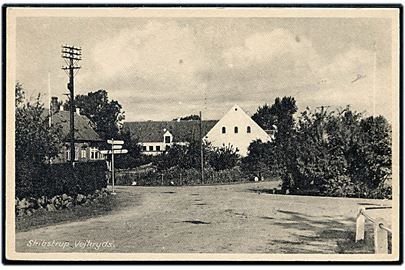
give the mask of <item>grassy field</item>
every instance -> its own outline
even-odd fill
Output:
[[[298,196],[271,194],[267,192],[277,186],[278,182],[261,182],[231,185],[180,187],[118,187],[115,200],[97,210],[99,215],[93,218],[91,213],[78,215],[73,222],[65,219],[75,212],[54,219],[59,223],[44,227],[45,223],[37,222],[36,228],[27,231],[27,227],[21,227],[16,236],[17,252],[110,252],[223,253],[373,253],[371,235],[367,235],[366,241],[354,244],[355,217],[359,206],[391,203],[388,201],[357,199]],[[34,245],[28,244],[33,240],[47,242],[54,241],[68,243],[67,247]],[[96,249],[92,243],[110,243],[105,247],[101,246]],[[75,244],[79,242],[90,242],[85,247]],[[389,221],[391,215],[384,213]]]

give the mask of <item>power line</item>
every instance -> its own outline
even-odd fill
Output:
[[[62,55],[61,57],[66,61],[67,66],[62,66],[62,70],[66,71],[69,77],[69,81],[67,85],[70,95],[70,157],[72,164],[74,164],[75,158],[75,149],[74,126],[74,115],[75,111],[74,88],[74,82],[75,70],[79,70],[81,67],[77,65],[78,61],[82,60],[81,48],[73,46],[63,45],[61,51]]]

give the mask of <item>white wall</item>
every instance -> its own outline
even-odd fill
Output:
[[[238,105],[234,105],[213,128],[209,131],[204,139],[209,142],[215,147],[221,147],[231,145],[234,149],[239,148],[238,154],[242,156],[247,156],[248,147],[252,141],[259,139],[265,142],[271,140],[270,136],[258,125],[252,120],[250,116],[245,113]],[[234,126],[238,127],[238,133],[234,133]],[[251,128],[251,133],[247,133],[247,128],[249,125]],[[226,132],[224,135],[222,132],[222,127],[226,127]]]

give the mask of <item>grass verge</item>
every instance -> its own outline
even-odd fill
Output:
[[[62,223],[78,221],[82,221],[91,218],[103,215],[108,214],[115,210],[120,210],[128,205],[126,202],[129,196],[125,193],[114,195],[108,195],[107,197],[99,198],[97,202],[93,202],[87,205],[78,205],[71,209],[65,209],[49,212],[44,210],[35,212],[32,216],[24,216],[16,218],[16,232],[28,231],[34,229]]]
[[[343,240],[338,241],[337,244],[337,252],[341,254],[374,254],[374,233],[372,232],[367,232],[366,230],[364,240],[359,241],[355,243],[355,232],[347,232],[347,237]],[[392,239],[390,234],[388,237],[388,254],[391,254],[392,244]]]

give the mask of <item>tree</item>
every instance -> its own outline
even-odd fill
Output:
[[[361,114],[352,110],[348,107],[341,111],[329,112],[324,109],[313,111],[307,110],[303,112],[298,122],[295,139],[293,144],[295,151],[284,176],[284,180],[290,179],[287,186],[293,190],[301,190],[305,192],[311,189],[316,190],[320,195],[333,196],[380,197],[387,195],[383,190],[384,181],[391,173],[391,127],[383,116],[363,118]]]
[[[41,181],[43,168],[45,163],[49,163],[50,159],[58,154],[61,141],[60,127],[56,126],[49,127],[47,124],[47,117],[45,113],[43,105],[40,100],[39,95],[34,102],[26,101],[22,84],[17,83],[15,87],[16,102],[15,115],[15,153],[16,175],[16,196],[22,196],[31,194],[36,184]]]
[[[183,117],[173,119],[173,121],[175,121],[179,119],[181,121],[199,120],[200,120],[200,116],[198,115],[192,114],[194,115],[191,115]]]
[[[230,169],[234,167],[238,164],[239,160],[239,156],[234,148],[230,146],[225,146],[225,147],[213,149],[210,154],[208,164],[217,171],[223,170]]]
[[[274,148],[275,146],[273,142],[263,142],[260,140],[255,140],[249,145],[248,150],[248,155],[242,159],[241,163],[242,170],[251,175],[259,175],[264,172],[269,170],[276,171],[275,164],[271,163],[274,159]]]
[[[291,174],[285,172],[294,170],[290,167],[295,158],[294,154],[295,152],[292,143],[294,141],[295,133],[295,126],[294,115],[297,111],[296,100],[292,97],[283,97],[281,100],[278,96],[274,102],[274,104],[270,106],[266,104],[258,108],[257,112],[252,117],[253,120],[266,130],[275,130],[274,142],[265,144],[261,144],[257,142],[250,148],[249,155],[244,161],[245,168],[248,168],[247,164],[251,164],[260,171],[267,169],[271,169],[273,174],[280,174],[283,179],[284,184],[284,188],[288,188],[289,184],[292,180]],[[253,165],[256,161],[258,165]]]
[[[141,147],[136,139],[131,137],[129,129],[122,129],[119,134],[117,138],[118,140],[122,140],[124,141],[123,148],[128,150],[128,154],[118,155],[116,157],[115,164],[117,168],[123,169],[134,168],[138,166],[143,165],[145,160],[143,155],[141,153]]]
[[[256,112],[252,117],[252,118],[259,126],[265,130],[271,130],[276,123],[276,116],[274,113],[273,109],[267,103],[262,106],[260,106]]]
[[[25,101],[24,91],[21,84],[17,83],[15,87],[16,95],[16,106],[15,115],[16,119],[15,124],[15,145],[16,161],[25,160],[42,163],[58,154],[61,141],[60,128],[55,126],[49,127],[47,125],[47,117],[44,111],[44,107],[40,100],[40,96],[38,96],[34,102]]]
[[[265,130],[269,130],[274,129],[274,125],[278,129],[289,128],[293,127],[293,116],[297,111],[296,100],[292,97],[283,97],[281,100],[278,96],[274,102],[274,104],[270,106],[267,104],[259,107],[257,111],[252,117],[255,122]]]
[[[113,100],[109,101],[108,94],[106,90],[99,90],[95,92],[90,92],[86,95],[77,95],[75,99],[75,104],[76,108],[80,108],[80,113],[88,117],[95,125],[95,131],[105,140],[117,137],[122,126],[122,122],[125,118],[124,113],[122,110],[122,106],[117,101]],[[65,109],[69,109],[70,103],[71,102],[67,101],[64,106]]]

